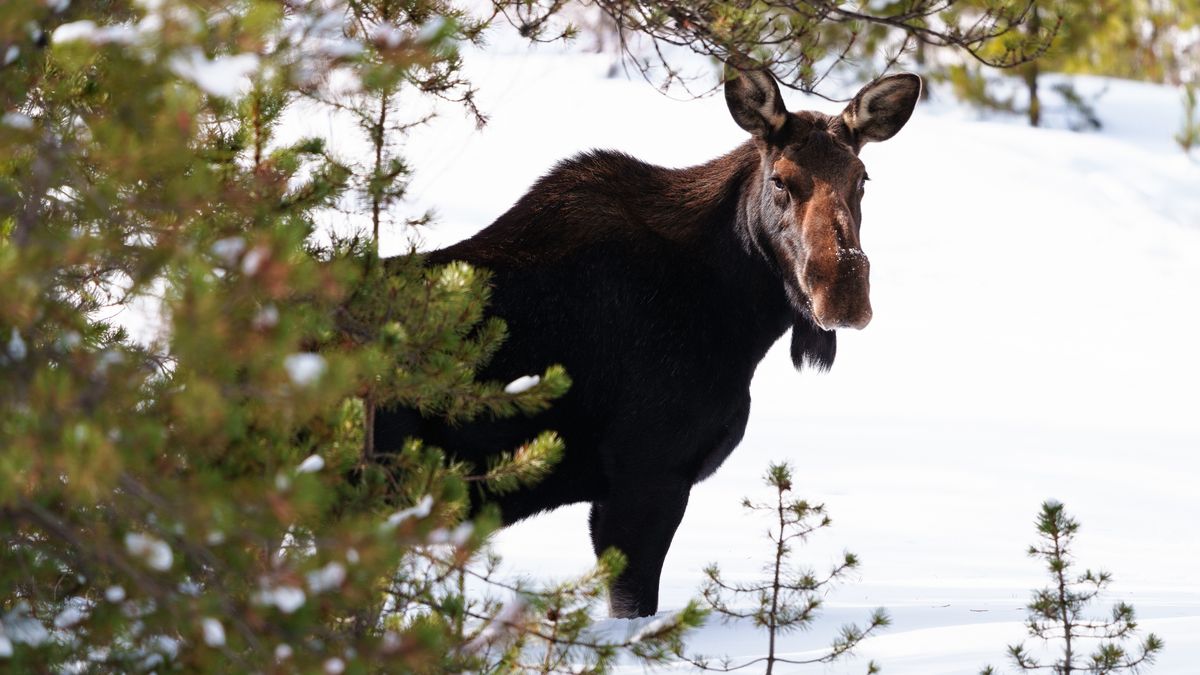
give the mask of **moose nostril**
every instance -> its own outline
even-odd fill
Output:
[[[869,306],[856,318],[856,319],[849,323],[849,327],[859,330],[863,329],[869,324],[873,317],[873,312]]]

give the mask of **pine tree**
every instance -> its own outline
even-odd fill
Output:
[[[979,64],[967,62],[951,63],[935,75],[952,83],[956,96],[986,109],[1024,113],[1032,127],[1041,126],[1045,114],[1042,81],[1044,73],[1063,70],[1066,62],[1073,54],[1090,48],[1090,41],[1097,28],[1114,8],[1108,3],[1086,2],[1082,0],[1054,0],[1029,4],[1021,29],[1030,40],[1039,37],[1047,41],[1047,47],[1035,58],[1013,68],[1025,88],[1024,106],[1017,106],[1013,96],[1002,96],[995,93],[985,71]],[[1083,125],[1090,126],[1095,119],[1086,103],[1068,83],[1061,91],[1070,111],[1082,113]],[[1002,36],[989,42],[982,51],[1001,53],[1009,49],[1010,36]],[[969,0],[958,7],[965,14],[981,11],[989,3]]]
[[[858,558],[849,552],[825,575],[792,564],[793,546],[804,543],[815,532],[830,527],[832,523],[823,505],[792,498],[788,495],[793,490],[792,469],[787,463],[770,464],[764,479],[775,492],[775,503],[757,503],[745,498],[743,506],[752,511],[770,513],[775,522],[767,534],[773,545],[770,560],[765,567],[766,579],[750,583],[732,583],[724,580],[717,564],[705,568],[707,580],[702,590],[703,598],[715,614],[725,620],[747,620],[767,632],[767,655],[738,664],[725,660],[719,665],[712,665],[709,659],[696,656],[688,659],[704,670],[727,672],[765,663],[765,672],[770,675],[777,664],[791,665],[829,663],[849,654],[865,638],[890,624],[883,609],[876,609],[864,627],[845,625],[825,655],[807,660],[790,659],[780,656],[777,649],[777,638],[788,633],[809,628],[817,618],[827,592],[858,566]],[[738,603],[747,597],[753,604],[743,610]],[[868,664],[868,673],[879,672],[874,662]]]
[[[1020,29],[1028,35],[1047,35],[1048,46],[1038,57],[1017,65],[1014,70],[1026,93],[1024,106],[1017,106],[1013,97],[997,93],[997,84],[978,63],[952,61],[932,74],[951,83],[957,97],[986,109],[1025,113],[1031,126],[1041,125],[1046,113],[1043,82],[1045,73],[1100,75],[1171,84],[1183,84],[1195,70],[1198,45],[1193,30],[1200,22],[1200,4],[1193,0],[1171,0],[1164,2],[1109,0],[1086,2],[1079,0],[1052,0],[1032,3]],[[1100,122],[1090,101],[1083,97],[1069,80],[1054,85],[1071,129],[1099,129]],[[981,51],[993,54],[1006,52],[1011,35],[1004,35],[990,41]],[[989,3],[968,0],[956,4],[966,14],[984,10]]]
[[[1123,602],[1114,605],[1107,619],[1090,619],[1083,612],[1112,582],[1109,572],[1087,570],[1081,575],[1072,574],[1074,563],[1071,548],[1079,526],[1077,521],[1067,515],[1061,502],[1047,501],[1036,519],[1040,542],[1030,547],[1028,554],[1045,562],[1052,582],[1049,587],[1036,591],[1027,607],[1028,615],[1026,626],[1030,636],[1062,649],[1052,662],[1045,662],[1022,644],[1010,645],[1009,656],[1016,668],[1024,672],[1044,670],[1060,675],[1075,673],[1104,674],[1141,670],[1152,663],[1163,647],[1163,642],[1151,632],[1133,652],[1120,644],[1133,638],[1137,628],[1133,607]],[[1084,654],[1086,641],[1100,642],[1089,654]],[[986,675],[992,675],[995,671],[990,666],[982,672]]]
[[[563,450],[559,438],[545,433],[487,467],[462,467],[416,439],[395,456],[373,456],[365,429],[372,401],[393,400],[451,418],[522,414],[544,409],[570,385],[562,369],[550,364],[534,387],[515,395],[472,376],[504,340],[504,324],[485,318],[488,274],[465,266],[427,267],[414,255],[384,266],[373,239],[404,188],[407,169],[395,151],[396,92],[471,102],[454,43],[479,38],[479,27],[440,3],[331,3],[27,2],[0,4],[0,277],[0,613],[0,668],[8,672],[220,672],[504,672],[521,669],[527,651],[570,652],[571,663],[602,667],[621,651],[659,660],[700,617],[693,606],[638,640],[589,639],[584,634],[588,608],[620,565],[613,557],[580,579],[556,585],[495,583],[485,545],[498,520],[493,513],[463,520],[472,484],[498,492],[537,480]],[[278,132],[288,108],[304,98],[353,113],[377,152],[364,166],[343,159],[318,138],[281,142]],[[368,230],[319,245],[317,220],[348,211],[367,217]],[[140,307],[162,325],[135,341],[111,316]],[[335,73],[358,84],[349,101],[327,98]],[[489,592],[466,594],[468,576],[479,575]],[[544,672],[561,671],[563,659],[550,658]]]
[[[712,89],[692,90],[697,79],[710,88],[712,71],[692,72],[685,61],[675,58],[681,48],[710,58],[712,63],[734,62],[769,69],[784,86],[807,92],[821,92],[828,78],[836,73],[856,79],[878,75],[896,66],[908,52],[920,45],[944,46],[989,66],[1007,68],[1026,63],[1044,51],[1050,34],[1046,31],[1026,32],[1020,30],[1028,17],[1027,2],[1008,0],[972,3],[970,12],[958,12],[957,3],[938,0],[890,0],[872,3],[831,3],[820,0],[790,0],[768,3],[697,0],[667,3],[640,3],[627,0],[585,0],[584,7],[598,9],[608,20],[583,27],[598,33],[597,40],[615,41],[624,54],[626,65],[665,90],[677,85],[685,91],[700,94]],[[549,30],[568,3],[550,0],[543,2],[514,3],[512,18],[522,34],[539,37],[576,34],[578,28],[569,25],[559,34]]]

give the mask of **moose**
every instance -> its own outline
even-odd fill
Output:
[[[613,546],[626,556],[626,566],[610,586],[609,605],[613,617],[640,617],[656,613],[662,565],[694,484],[712,475],[742,439],[750,409],[749,383],[768,349],[791,327],[791,358],[796,368],[829,369],[835,357],[837,328],[863,329],[871,319],[868,260],[860,245],[861,204],[868,175],[857,154],[865,143],[890,139],[909,120],[923,85],[917,75],[902,73],[879,78],[859,91],[840,115],[786,110],[776,80],[767,70],[728,68],[724,96],[733,119],[751,138],[727,154],[702,165],[677,170],[653,166],[616,151],[591,151],[559,163],[497,220],[471,238],[428,255],[429,265],[461,261],[491,270],[493,290],[490,312],[506,321],[509,338],[478,377],[503,382],[561,363],[573,379],[572,389],[546,411],[531,417],[479,420],[454,426],[401,407],[379,410],[373,423],[377,449],[399,448],[407,436],[419,437],[476,466],[548,429],[557,431],[567,444],[563,459],[543,481],[517,492],[494,496],[505,525],[569,503],[590,502],[590,536],[597,555]]]

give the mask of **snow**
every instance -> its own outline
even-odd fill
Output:
[[[18,600],[9,611],[0,616],[0,634],[9,644],[9,651],[11,655],[11,644],[25,644],[35,647],[41,645],[50,639],[50,634],[41,621],[31,616],[29,603],[24,600]]]
[[[143,668],[151,668],[156,665],[162,664],[164,660],[168,661],[172,660],[177,656],[180,646],[180,641],[172,637],[162,634],[151,636],[149,643],[150,648],[157,653],[148,655],[142,662]]]
[[[217,240],[212,244],[211,249],[214,255],[221,259],[228,266],[233,266],[246,248],[246,242],[244,238],[239,236],[232,236]]]
[[[477,653],[486,649],[498,640],[509,634],[512,628],[521,624],[529,604],[524,597],[514,594],[500,609],[482,630],[462,648],[469,653]]]
[[[293,650],[291,646],[282,642],[276,646],[274,650],[274,655],[277,662],[289,659],[293,654]]]
[[[272,304],[268,304],[261,309],[253,319],[252,324],[256,329],[262,330],[271,328],[278,324],[279,318],[279,310]]]
[[[258,271],[269,256],[269,250],[262,246],[256,246],[247,253],[242,260],[242,272],[248,276],[254,276]]]
[[[246,53],[227,56],[219,56],[211,60],[198,48],[171,57],[170,67],[177,75],[192,82],[209,94],[225,98],[235,98],[248,83],[248,77],[259,67],[259,59],[256,54]]]
[[[387,48],[396,48],[402,43],[405,37],[405,32],[389,22],[381,22],[375,27],[372,39]]]
[[[219,647],[225,645],[226,641],[226,636],[224,628],[220,621],[211,617],[205,617],[202,621],[202,633],[205,644],[212,647]]]
[[[536,375],[525,375],[514,380],[505,386],[504,391],[509,394],[515,395],[523,393],[531,389],[540,383],[540,376]]]
[[[444,528],[439,528],[432,531],[426,538],[426,542],[433,545],[451,544],[456,547],[463,547],[469,542],[474,531],[474,524],[468,521],[459,524],[452,531]]]
[[[61,43],[79,40],[90,39],[97,29],[96,23],[87,19],[63,24],[54,30],[52,37],[52,42],[56,43]]]
[[[630,639],[630,643],[638,643],[649,637],[653,637],[661,633],[672,625],[671,617],[669,616],[658,616],[639,629]]]
[[[323,665],[323,671],[329,675],[339,675],[345,671],[345,664],[342,658],[333,657],[326,660]]]
[[[436,16],[420,27],[415,38],[419,42],[429,42],[445,31],[447,24],[446,18],[440,16]]]
[[[416,505],[391,514],[386,521],[386,528],[394,528],[406,521],[412,518],[425,518],[430,514],[433,504],[433,499],[431,495],[425,495]]]
[[[0,118],[0,123],[15,129],[26,131],[32,129],[34,125],[33,119],[23,113],[15,112],[5,112]]]
[[[119,24],[103,26],[98,26],[91,20],[80,20],[61,25],[52,32],[52,43],[58,44],[76,41],[87,41],[97,45],[113,43],[120,44],[132,44],[138,37],[140,32],[145,32],[153,26],[148,25],[135,27],[128,24]]]
[[[327,363],[321,355],[313,353],[298,353],[289,355],[284,358],[284,367],[291,381],[298,386],[302,387],[312,385],[323,375],[327,368]]]
[[[316,570],[310,572],[305,576],[311,593],[318,594],[339,588],[346,579],[346,567],[339,562],[333,561]]]
[[[76,596],[68,599],[64,604],[64,608],[55,617],[53,621],[54,627],[60,630],[72,627],[86,619],[90,613],[91,607],[91,603],[85,598]]]
[[[297,587],[284,585],[272,588],[267,588],[259,592],[256,597],[256,602],[261,605],[276,607],[285,614],[291,614],[305,604],[307,598],[303,590]]]
[[[347,18],[343,8],[334,5],[324,11],[314,6],[307,7],[305,11],[297,12],[286,17],[284,35],[290,41],[297,44],[305,43],[307,49],[315,49],[319,53],[329,57],[337,58],[358,55],[364,50],[360,41],[345,38],[344,33]]]
[[[126,597],[126,590],[121,586],[116,585],[108,587],[105,591],[105,599],[111,603],[121,603]]]
[[[872,607],[887,607],[894,625],[861,645],[857,659],[816,672],[861,672],[870,658],[895,675],[976,672],[987,663],[1006,669],[1005,646],[1023,640],[1023,604],[1045,581],[1042,566],[1023,552],[1036,538],[1033,520],[1042,499],[1058,498],[1082,524],[1076,545],[1080,567],[1104,567],[1116,576],[1110,596],[1093,610],[1102,617],[1113,600],[1133,603],[1144,631],[1156,631],[1167,642],[1155,674],[1191,674],[1200,658],[1200,586],[1194,570],[1200,555],[1200,511],[1194,495],[1200,472],[1200,427],[1195,410],[1200,338],[1200,168],[1172,144],[1181,116],[1178,88],[1081,77],[1084,93],[1108,89],[1095,106],[1106,128],[1097,134],[1027,128],[1019,118],[986,118],[936,88],[897,137],[861,152],[872,176],[863,205],[863,247],[871,262],[874,321],[862,332],[840,331],[838,360],[829,374],[795,373],[783,339],[760,365],[752,389],[754,404],[745,440],[715,476],[696,487],[663,569],[660,608],[677,610],[698,593],[704,564],[718,562],[729,580],[757,578],[768,554],[764,523],[738,509],[740,497],[766,495],[761,476],[770,460],[795,463],[797,495],[827,505],[835,525],[796,553],[796,560],[820,569],[849,549],[863,560],[856,578],[832,592],[813,631],[782,637],[782,649],[800,655],[825,645],[843,622],[865,622]],[[614,148],[658,164],[686,167],[723,154],[745,139],[718,96],[692,101],[669,100],[639,79],[608,78],[610,58],[496,47],[485,56],[464,47],[464,60],[490,124],[480,132],[462,111],[447,107],[432,126],[415,130],[404,153],[419,170],[395,219],[436,209],[439,225],[420,231],[425,250],[461,240],[491,222],[558,160],[593,147]],[[592,565],[586,506],[578,505],[524,521],[495,537],[509,573],[564,578]],[[766,636],[747,625],[713,623],[691,638],[707,655],[759,656]],[[292,123],[297,133],[322,135],[351,155],[359,142],[341,120],[310,115]],[[840,105],[786,91],[790,109],[840,110]],[[395,235],[383,247],[394,254],[408,245]],[[397,522],[417,514],[411,508],[388,519]]]
[[[0,658],[7,658],[12,656],[14,649],[12,641],[4,634],[0,631]]]
[[[126,549],[130,554],[140,559],[153,570],[162,571],[168,570],[173,565],[173,552],[167,543],[151,535],[133,532],[125,534],[124,541]]]
[[[15,361],[21,361],[27,356],[27,346],[17,329],[13,327],[6,349],[10,357]]]
[[[325,467],[324,459],[319,455],[313,454],[304,459],[297,468],[297,473],[313,473],[318,472]]]

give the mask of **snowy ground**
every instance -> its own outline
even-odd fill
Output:
[[[944,98],[922,105],[899,137],[863,151],[872,178],[864,204],[864,246],[872,261],[874,321],[863,333],[841,333],[837,364],[825,375],[794,373],[781,343],[759,367],[747,439],[718,473],[696,489],[663,571],[662,608],[678,608],[696,593],[704,564],[717,561],[730,577],[756,575],[766,553],[765,522],[746,516],[737,504],[741,495],[767,495],[759,480],[769,460],[790,459],[800,467],[798,494],[827,504],[835,525],[798,556],[821,569],[843,548],[861,555],[861,574],[829,597],[829,609],[814,632],[785,639],[784,650],[797,653],[821,645],[843,621],[864,620],[872,606],[888,607],[895,626],[862,646],[858,661],[803,672],[863,672],[866,658],[878,659],[887,673],[974,673],[984,664],[1004,665],[1004,646],[1022,638],[1022,608],[1032,588],[1043,585],[1042,567],[1023,552],[1035,539],[1033,519],[1042,499],[1058,498],[1083,524],[1076,549],[1081,566],[1104,567],[1116,575],[1112,598],[1133,602],[1145,627],[1167,640],[1157,673],[1197,673],[1200,660],[1200,411],[1200,302],[1200,168],[1172,146],[1181,105],[1174,89],[1131,83],[1088,80],[1084,88],[1109,87],[1097,107],[1106,131],[1086,134],[1025,128],[1018,119],[986,120]],[[670,167],[700,163],[744,140],[720,98],[672,102],[640,80],[607,79],[608,58],[519,52],[467,58],[491,123],[482,133],[453,111],[414,137],[406,153],[421,170],[413,187],[413,211],[434,207],[441,225],[425,234],[427,247],[455,241],[490,223],[556,160],[591,147],[613,147]],[[591,564],[585,507],[579,505],[522,523],[500,534],[496,543],[512,571],[569,576]],[[753,656],[766,641],[748,628],[713,625],[694,640],[705,653]],[[789,94],[790,107],[836,111],[840,105]]]

